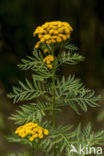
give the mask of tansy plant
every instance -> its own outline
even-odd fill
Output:
[[[9,137],[9,141],[15,142],[19,142],[25,144],[29,144],[32,148],[31,156],[34,156],[37,149],[41,150],[45,156],[76,156],[80,154],[72,150],[72,144],[78,151],[79,144],[82,144],[84,146],[95,146],[104,144],[104,131],[94,133],[91,129],[91,124],[89,124],[83,129],[81,129],[80,123],[77,128],[71,125],[59,125],[56,121],[57,116],[62,112],[64,107],[68,106],[74,110],[78,114],[80,114],[80,108],[87,113],[87,107],[96,107],[99,105],[96,103],[100,98],[100,96],[96,96],[93,90],[88,89],[84,87],[80,80],[71,75],[66,79],[64,75],[62,75],[61,68],[63,64],[73,65],[85,59],[74,51],[78,50],[75,46],[70,43],[70,35],[73,30],[71,26],[66,22],[57,21],[53,22],[47,22],[41,26],[37,27],[34,32],[33,35],[37,40],[33,51],[33,55],[26,58],[28,59],[22,59],[21,64],[18,65],[19,68],[23,70],[32,70],[32,82],[26,78],[24,83],[19,81],[18,87],[13,87],[13,91],[9,94],[8,93],[9,98],[12,98],[14,103],[24,102],[23,103],[16,112],[16,113],[11,116],[10,119],[14,120],[18,127],[11,137]],[[25,154],[17,154],[22,156]],[[86,155],[85,153],[81,155]]]

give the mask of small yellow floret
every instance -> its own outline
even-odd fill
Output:
[[[47,47],[45,50],[44,48],[44,53],[47,53],[49,51]]]
[[[40,44],[40,41],[36,43],[35,47],[36,49],[39,48]]]
[[[47,34],[48,35],[44,35],[44,37],[47,41],[48,40],[52,37],[51,36]]]
[[[43,137],[43,135],[41,134],[39,134],[39,138],[42,139]]]
[[[63,40],[59,37],[57,37],[57,42],[61,42]]]
[[[52,65],[48,64],[47,67],[51,69],[52,69]]]
[[[47,44],[51,44],[52,43],[51,40],[47,40],[46,42]]]
[[[38,37],[40,39],[44,36],[41,34],[39,34]]]
[[[44,129],[44,134],[47,135],[49,134],[49,131],[46,129]]]
[[[63,40],[66,40],[67,38],[68,37],[64,35],[62,36]]]
[[[44,37],[43,39],[42,37],[40,40],[41,43],[44,43],[45,41]]]
[[[39,45],[35,45],[36,50],[38,47],[39,49]]]
[[[54,34],[57,35],[58,33],[57,29],[56,31],[55,29]]]
[[[30,137],[29,140],[32,141],[34,140],[34,137]]]

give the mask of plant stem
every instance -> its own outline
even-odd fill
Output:
[[[55,107],[54,109],[55,105],[55,70],[53,75],[52,82],[52,120],[53,124],[52,125],[54,130],[55,126]],[[54,148],[54,156],[56,156],[56,148]]]
[[[34,147],[34,143],[32,146],[32,156],[34,156],[35,148]]]
[[[53,124],[53,128],[55,128],[55,108],[54,110],[55,104],[55,75],[54,73],[52,80],[52,90],[53,94],[52,99],[52,118]]]

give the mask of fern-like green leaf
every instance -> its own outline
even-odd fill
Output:
[[[38,77],[40,78],[38,79],[45,79],[49,78],[53,76],[53,73],[48,69],[50,68],[46,68],[48,67],[43,63],[43,56],[39,55],[39,54],[35,48],[33,52],[33,57],[28,57],[28,59],[22,59],[21,61],[22,63],[18,65],[19,68],[23,70],[27,70],[31,69],[31,70],[36,72]]]
[[[42,148],[47,152],[45,153],[50,153],[48,154],[52,153],[53,149],[56,147],[58,148],[55,150],[59,150],[57,152],[60,156],[63,152],[63,151],[69,148],[70,150],[71,146],[70,147],[71,143],[75,144],[77,141],[77,140],[75,141],[74,139],[77,134],[77,131],[70,132],[70,131],[72,128],[73,127],[68,125],[66,126],[61,126],[56,129],[55,129],[51,131],[49,136],[43,140],[42,139],[41,144]]]
[[[73,76],[69,76],[67,80],[65,80],[64,76],[61,81],[57,80],[56,91],[56,98],[57,104],[61,106],[70,105],[74,111],[76,111],[79,115],[78,106],[82,109],[82,110],[86,112],[87,111],[87,107],[89,106],[91,107],[95,107],[99,105],[96,102],[100,100],[101,97],[99,96],[95,96],[95,92],[91,90],[85,88],[82,83],[81,83],[79,79],[75,79],[75,77]]]
[[[10,118],[10,119],[15,121],[16,124],[20,124],[20,125],[25,123],[26,122],[33,121],[31,122],[41,123],[41,122],[43,118],[46,114],[47,111],[51,111],[52,109],[51,105],[45,102],[45,103],[38,101],[36,102],[38,103],[31,103],[27,105],[24,105],[20,106],[20,109],[16,111],[16,114],[12,114]],[[54,110],[59,111],[59,109],[57,108]]]
[[[37,98],[42,95],[43,95],[47,92],[46,90],[46,86],[45,88],[44,84],[42,84],[33,77],[33,84],[31,83],[26,79],[26,84],[25,84],[20,81],[19,82],[20,87],[13,87],[13,92],[9,94],[8,95],[9,98],[13,98],[13,102],[16,103],[20,101],[24,101],[31,100]]]
[[[71,54],[73,53],[68,53],[64,52],[60,59],[59,58],[60,64],[68,64],[73,65],[78,63],[79,62],[83,61],[84,59],[85,58],[81,56],[77,53]]]

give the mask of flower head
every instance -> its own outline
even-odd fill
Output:
[[[48,130],[41,127],[37,124],[32,122],[31,122],[24,124],[24,125],[17,128],[15,132],[15,134],[16,134],[22,138],[24,138],[28,136],[29,136],[29,140],[32,141],[36,138],[40,138],[41,139],[45,136],[43,135],[48,135],[49,133],[49,131]]]
[[[35,48],[37,48],[43,43],[45,43],[49,45],[50,44],[59,43],[66,40],[70,38],[70,34],[73,29],[72,28],[67,22],[55,21],[51,22],[47,22],[40,26],[36,28],[33,34],[34,38],[36,36],[38,36],[39,42],[36,43]]]
[[[53,55],[49,55],[47,56],[43,59],[44,64],[45,63],[47,63],[47,67],[51,69],[52,69],[51,61],[52,63],[54,60],[54,56]]]

